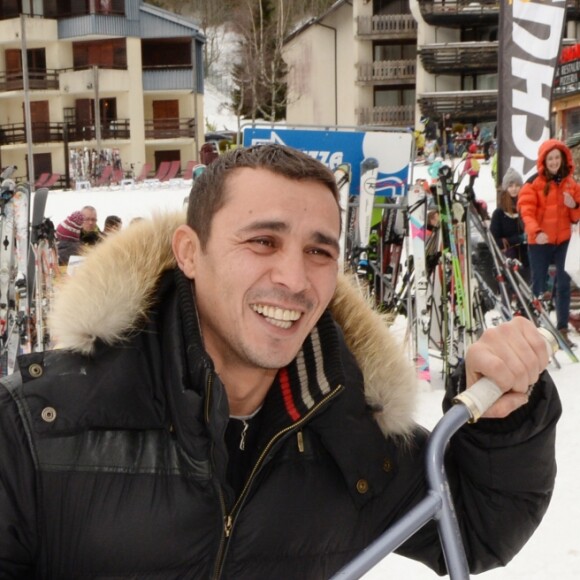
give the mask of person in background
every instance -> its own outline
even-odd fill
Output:
[[[122,226],[122,221],[120,217],[115,215],[110,215],[105,219],[104,226],[102,235],[105,236],[111,233],[121,230]]]
[[[523,180],[520,174],[513,168],[509,168],[503,178],[498,205],[491,215],[490,231],[497,245],[507,258],[518,260],[522,265],[520,272],[526,281],[530,281],[529,269],[528,250],[524,225],[518,212],[517,206],[518,196]]]
[[[87,205],[80,210],[84,217],[84,220],[81,232],[80,240],[82,245],[86,245],[91,246],[97,244],[101,239],[101,233],[97,223],[97,211],[93,206]]]
[[[0,382],[0,569],[7,578],[194,578],[312,580],[330,577],[427,495],[424,456],[428,432],[414,422],[417,371],[377,311],[372,309],[356,285],[339,272],[341,213],[336,178],[328,168],[301,151],[272,143],[225,152],[193,184],[187,213],[159,216],[130,226],[90,251],[83,267],[58,290],[51,315],[50,333],[60,348],[19,357],[19,373]],[[502,395],[479,422],[463,426],[451,439],[445,462],[471,572],[477,573],[509,562],[531,536],[548,507],[555,481],[555,428],[562,410],[557,390],[545,368],[550,359],[544,341],[531,321],[519,317],[486,331],[466,350],[465,363],[448,382],[444,406],[451,406],[453,397],[483,376],[496,383]],[[445,559],[433,521],[397,549],[445,575]]]
[[[490,162],[491,155],[490,152],[493,142],[493,134],[491,130],[488,126],[484,126],[480,134],[480,142],[482,146],[483,151],[484,159],[483,163],[486,164]]]
[[[570,278],[565,269],[565,260],[571,233],[571,224],[580,219],[580,185],[573,179],[574,165],[571,150],[562,142],[555,139],[549,139],[541,145],[538,152],[537,167],[538,173],[533,179],[524,184],[519,193],[517,207],[525,226],[532,280],[532,289],[535,296],[543,296],[546,289],[548,270],[552,262],[556,267],[556,304],[557,328],[565,341],[571,348],[577,345],[570,340],[568,333],[568,326],[570,310]]]
[[[469,179],[469,186],[472,191],[476,180],[479,175],[480,170],[480,166],[479,162],[477,158],[477,146],[475,143],[471,143],[468,148],[468,151],[465,155],[465,163],[463,168],[462,175],[468,175]]]
[[[55,237],[57,241],[57,249],[59,266],[67,267],[69,260],[71,255],[79,255],[81,252],[80,236],[84,221],[84,216],[80,211],[76,211],[71,214],[57,226],[55,233]]]

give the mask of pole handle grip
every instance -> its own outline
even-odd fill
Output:
[[[460,403],[466,406],[471,416],[469,423],[474,423],[503,395],[503,391],[492,381],[486,377],[482,377],[468,389],[456,396],[452,401],[455,405]],[[537,329],[545,340],[550,358],[559,348],[558,342],[555,336],[547,329],[541,327]]]

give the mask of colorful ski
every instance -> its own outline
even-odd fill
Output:
[[[409,189],[408,200],[409,231],[411,236],[414,274],[414,299],[415,311],[414,315],[415,347],[415,358],[419,379],[431,382],[429,356],[430,314],[428,292],[428,279],[426,265],[425,252],[426,193],[423,187],[415,185]]]
[[[368,249],[370,236],[376,184],[378,173],[378,162],[376,158],[365,158],[361,164],[360,173],[359,205],[358,210],[358,241],[357,248],[358,252],[357,269],[357,273],[362,276],[369,274],[369,262]]]
[[[0,300],[1,367],[3,376],[12,373],[16,364],[16,358],[20,352],[30,351],[29,306],[29,298],[26,279],[29,219],[29,185],[14,185],[13,182],[6,184],[7,179],[3,184],[2,199],[0,210]]]
[[[342,224],[340,242],[340,254],[339,263],[342,268],[345,262],[349,216],[349,205],[351,174],[351,166],[347,163],[338,165],[334,170],[334,173],[340,197],[339,201],[342,212]]]

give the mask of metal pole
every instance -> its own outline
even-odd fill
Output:
[[[25,131],[26,135],[28,156],[27,160],[28,174],[28,179],[30,183],[31,191],[34,191],[34,183],[35,179],[33,149],[32,125],[29,86],[29,76],[27,55],[26,32],[26,22],[24,14],[20,14],[21,34],[21,54],[23,78],[24,100]]]
[[[95,136],[97,143],[97,150],[100,157],[101,150],[101,118],[100,111],[99,78],[99,71],[98,66],[94,65],[92,66],[93,73],[93,83],[95,98],[95,103],[94,107],[95,113]]]

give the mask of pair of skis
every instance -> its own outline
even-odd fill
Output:
[[[379,307],[394,307],[396,299],[396,286],[399,273],[402,248],[404,235],[397,231],[397,220],[403,208],[394,204],[392,208],[387,208],[380,223],[378,240],[377,244],[371,244],[372,224],[379,164],[375,158],[367,158],[361,163],[359,201],[355,220],[350,216],[348,202],[350,179],[350,168],[345,165],[340,166],[334,171],[341,196],[341,207],[345,216],[343,223],[341,242],[341,253],[346,264],[370,285],[369,292],[378,296]],[[430,382],[429,353],[429,338],[430,302],[425,254],[426,191],[418,185],[409,191],[408,201],[410,230],[413,247],[414,292],[415,300],[414,310],[415,330],[414,340],[415,356],[419,378]],[[352,242],[348,248],[349,237]]]
[[[26,184],[16,185],[11,179],[5,179],[2,183],[0,193],[0,375],[6,375],[12,373],[16,365],[16,358],[20,352],[28,352],[30,348],[30,319],[28,286],[26,277],[27,273],[30,189]]]

